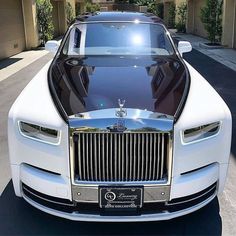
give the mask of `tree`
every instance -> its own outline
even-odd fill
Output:
[[[157,16],[161,18],[162,19],[164,19],[164,4],[162,3],[157,3]]]
[[[66,14],[67,26],[70,26],[73,21],[74,21],[75,17],[75,13],[73,9],[73,8],[69,2],[66,2]]]
[[[137,0],[136,3],[138,6],[147,6],[147,12],[154,13],[152,14],[158,15],[158,11],[157,4],[155,0]]]
[[[54,27],[52,21],[52,10],[53,8],[51,2],[50,4],[50,0],[36,0],[37,17],[39,28],[39,36],[41,40],[41,44],[44,46],[47,41],[53,38]]]
[[[87,1],[85,5],[85,9],[87,9],[84,11],[88,12],[93,13],[97,11],[100,11],[100,5],[96,3],[96,4],[91,3],[93,2]]]
[[[210,39],[211,44],[219,43],[221,41],[222,31],[222,10],[223,0],[206,0],[206,5],[202,8],[201,9],[201,20],[204,25],[204,28],[206,29],[208,36],[209,41]]]
[[[187,4],[184,2],[182,2],[178,7],[177,9],[178,21],[176,25],[176,27],[178,31],[178,32],[182,32],[184,33],[186,32],[186,28],[187,12]]]
[[[175,27],[175,23],[176,7],[175,5],[172,1],[169,6],[168,13],[168,27],[173,28]]]

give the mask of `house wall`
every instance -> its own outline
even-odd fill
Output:
[[[58,15],[59,11],[58,8],[59,2],[57,1],[51,1],[51,3],[53,7],[52,14],[52,18],[54,29],[54,37],[58,37],[60,34],[59,19],[59,13]]]
[[[22,0],[22,11],[24,24],[25,36],[26,49],[29,49],[37,47],[39,44],[38,34],[37,15],[36,8],[36,4],[35,0]]]
[[[222,21],[223,29],[222,40],[222,44],[229,47],[236,48],[236,0],[226,0],[228,1],[224,1],[223,8],[223,23]]]
[[[187,32],[190,33],[206,38],[207,37],[207,33],[202,22],[201,21],[200,15],[201,13],[201,9],[205,4],[205,0],[190,0],[186,3],[188,4],[188,8],[187,27]]]
[[[21,0],[1,0],[0,9],[0,59],[2,59],[18,53],[24,50],[25,48],[25,38],[24,25]]]
[[[1,0],[0,7],[0,59],[6,58],[18,53],[26,49],[31,49],[36,47],[40,44],[39,40],[37,20],[36,0]],[[81,2],[82,5],[85,0],[51,0],[53,7],[52,17],[55,31],[54,36],[56,37],[65,33],[67,29],[66,16],[65,5],[66,7],[66,2],[69,2],[75,11],[75,2]]]

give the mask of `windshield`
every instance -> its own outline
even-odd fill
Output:
[[[162,25],[142,23],[104,22],[106,23],[92,23],[75,25],[71,30],[62,51],[66,55],[170,55],[174,53],[174,51],[170,41],[166,34],[166,31]]]

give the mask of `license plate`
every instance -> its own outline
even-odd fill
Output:
[[[116,187],[112,188],[106,187],[101,187],[100,190],[100,197],[99,195],[100,201],[100,206],[101,208],[112,209],[129,209],[140,208],[142,207],[143,199],[143,188],[139,187],[140,188],[134,187],[125,188],[123,187]]]

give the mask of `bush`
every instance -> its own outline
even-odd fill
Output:
[[[88,12],[93,13],[97,11],[100,11],[100,5],[96,3],[97,4],[94,4],[90,2],[86,2],[85,7],[85,11]]]
[[[81,7],[79,3],[76,3],[75,7],[76,11],[76,16],[80,15],[82,12],[81,11]]]
[[[74,21],[75,17],[75,13],[73,9],[73,8],[69,2],[66,2],[66,14],[67,26],[70,26],[73,21]]]
[[[217,43],[221,41],[222,31],[222,10],[223,0],[206,0],[206,6],[202,8],[201,9],[201,20],[203,23],[208,35],[208,38],[212,44],[213,44]]]
[[[154,0],[137,0],[135,3],[139,6],[147,6],[147,12],[154,13],[152,14],[158,15],[158,11],[156,1]]]
[[[164,19],[164,4],[162,3],[157,3],[157,16],[161,18],[162,19]]]
[[[171,1],[168,11],[168,27],[173,28],[175,27],[175,22],[176,8],[174,3],[172,2]]]
[[[183,2],[178,6],[177,11],[178,17],[178,21],[176,25],[177,31],[180,32],[184,33],[186,32],[186,28],[187,12],[187,4],[184,2]]]
[[[185,33],[186,32],[186,28],[185,25],[180,23],[181,22],[177,22],[176,25],[177,32]]]
[[[51,2],[50,4],[50,0],[36,0],[37,17],[39,28],[39,36],[41,41],[41,45],[44,46],[47,41],[52,39],[53,38],[54,28],[52,20],[52,10],[53,8]]]

